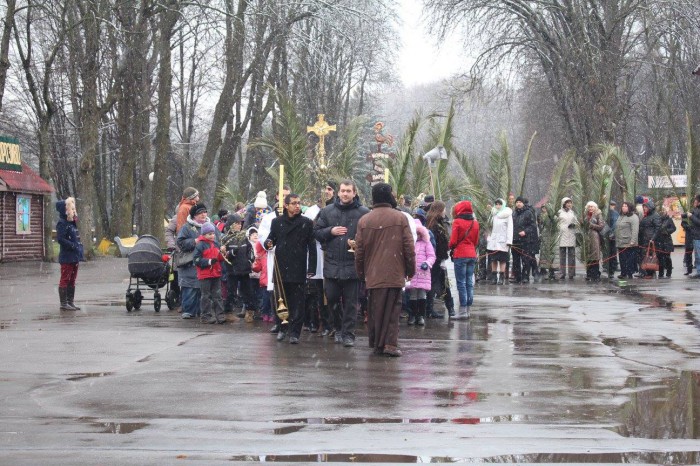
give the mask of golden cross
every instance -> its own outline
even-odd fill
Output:
[[[325,158],[325,136],[329,134],[332,131],[336,131],[336,125],[330,125],[325,120],[325,114],[318,114],[318,121],[312,126],[307,126],[307,132],[311,132],[315,134],[319,137],[319,142],[317,148],[317,153],[320,169],[326,169]]]

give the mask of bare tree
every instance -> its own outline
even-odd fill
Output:
[[[171,151],[170,139],[172,78],[172,60],[171,45],[174,29],[179,17],[180,0],[170,0],[161,13],[159,21],[159,34],[157,46],[157,51],[159,59],[158,70],[158,93],[157,120],[155,144],[155,157],[153,167],[153,181],[151,185],[151,215],[149,225],[149,231],[158,238],[163,239],[163,231],[162,224],[166,208],[165,196],[167,181],[167,170],[166,163]]]
[[[582,0],[561,2],[553,0],[534,2],[522,0],[497,1],[493,0],[426,0],[427,9],[441,22],[443,34],[458,27],[472,26],[485,48],[473,70],[477,72],[502,67],[504,57],[526,67],[535,63],[544,74],[567,131],[569,143],[592,164],[593,155],[587,156],[589,148],[598,143],[605,142],[624,144],[624,131],[618,130],[629,114],[628,98],[636,69],[632,60],[639,51],[637,46],[643,33],[639,20],[647,2],[643,0]]]
[[[2,35],[0,38],[0,112],[2,109],[2,104],[7,76],[7,72],[10,67],[10,62],[8,58],[15,12],[16,0],[6,0],[6,10],[3,24]]]

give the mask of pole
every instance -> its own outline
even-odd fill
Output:
[[[283,213],[284,205],[283,193],[284,189],[283,190],[284,184],[284,165],[280,164],[279,169],[279,177],[278,200],[278,211],[280,215]]]
[[[431,192],[433,194],[435,193],[435,189],[433,176],[431,164],[429,163],[428,162],[429,174],[430,176]]]

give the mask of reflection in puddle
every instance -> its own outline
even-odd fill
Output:
[[[99,377],[103,377],[108,376],[114,374],[111,372],[98,372],[96,373],[84,373],[70,374],[70,376],[65,380],[72,381],[76,381],[88,378]]]
[[[622,408],[622,424],[615,429],[618,434],[629,437],[656,439],[700,439],[700,373],[695,372],[683,371],[678,379],[671,379],[664,381],[658,386],[633,392],[629,395],[630,399]],[[637,388],[640,379],[630,379],[629,387]]]
[[[102,429],[99,433],[122,434],[128,434],[148,426],[148,423],[131,423],[109,422],[102,423],[98,422],[94,422],[90,424],[95,428]]]
[[[13,325],[16,324],[17,321],[13,319],[14,320],[0,320],[0,330],[7,329]]]
[[[329,454],[321,453],[286,455],[240,455],[231,457],[228,461],[245,462],[304,462],[327,463],[335,462],[370,463],[460,463],[471,462],[494,463],[645,463],[668,464],[697,464],[700,459],[700,451],[690,451],[688,452],[626,452],[604,453],[572,453],[508,455],[489,457],[418,456],[393,454],[351,453],[337,453]]]
[[[291,426],[288,426],[274,429],[274,431],[273,431],[275,435],[284,435],[300,431],[306,427],[305,425],[295,425]]]
[[[444,423],[467,424],[479,424],[483,420],[480,418],[454,418],[450,419],[444,418],[376,418],[360,417],[356,418],[350,417],[330,417],[326,418],[301,418],[278,420],[272,421],[278,423],[318,425],[325,424],[338,425],[373,424],[435,424]]]

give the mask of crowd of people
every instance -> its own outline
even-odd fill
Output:
[[[177,278],[173,285],[181,299],[182,319],[198,319],[209,324],[261,320],[272,323],[270,330],[278,340],[298,345],[304,329],[348,347],[354,347],[358,320],[367,324],[369,344],[377,355],[401,356],[398,339],[400,317],[405,314],[407,326],[425,326],[427,318],[444,318],[433,305],[441,300],[451,320],[468,320],[474,299],[474,281],[497,285],[529,283],[531,275],[534,280],[573,280],[576,274],[577,248],[589,282],[601,280],[601,265],[611,279],[619,267],[619,279],[654,278],[657,272],[642,266],[652,249],[658,257],[658,279],[670,278],[673,267],[669,256],[674,247],[670,235],[677,229],[666,207],[656,208],[652,200],[639,196],[634,202],[610,203],[606,219],[595,202],[589,201],[580,215],[574,211],[572,198],[563,197],[556,212],[544,205],[538,214],[525,197],[499,198],[487,206],[488,217],[478,221],[471,200],[456,202],[448,216],[446,203],[429,194],[415,203],[408,195],[398,200],[389,183],[373,185],[371,209],[361,204],[355,181],[327,182],[323,201],[307,207],[287,186],[270,206],[265,191],[258,192],[254,201],[230,211],[223,209],[211,217],[196,188],[185,188],[176,212],[165,229],[166,244],[174,251]],[[74,298],[78,266],[83,253],[76,222],[75,200],[71,198],[56,204],[60,219],[57,225],[61,270],[59,293],[62,311],[75,310]],[[686,232],[684,263],[687,275],[692,275],[694,257],[696,272],[691,278],[700,278],[700,195],[693,197],[693,209],[683,215],[682,225]],[[452,260],[459,304],[456,310],[447,273],[447,260]]]

